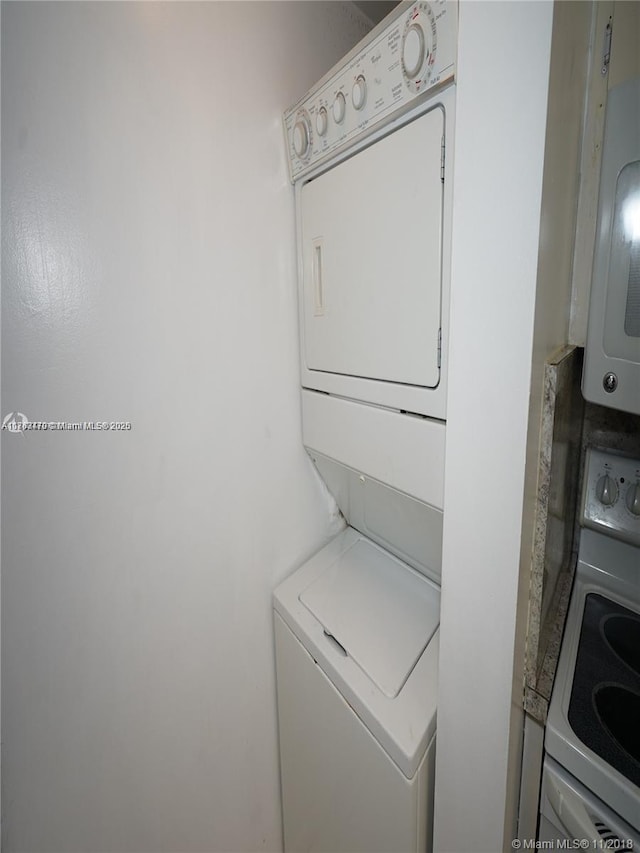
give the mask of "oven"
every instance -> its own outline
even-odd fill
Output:
[[[585,845],[640,850],[640,461],[593,448],[587,454],[578,564],[547,722],[539,840],[576,839]]]

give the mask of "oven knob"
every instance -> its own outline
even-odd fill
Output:
[[[352,102],[355,109],[360,110],[364,107],[366,100],[366,96],[367,90],[365,77],[363,75],[359,75],[354,83],[352,91]]]
[[[607,474],[603,474],[596,483],[596,498],[605,506],[612,506],[616,501],[618,497],[618,489],[616,481]]]
[[[636,482],[635,484],[630,486],[627,491],[625,501],[628,509],[634,516],[640,516],[640,482]]]
[[[296,154],[300,159],[304,159],[309,152],[310,146],[310,140],[311,136],[309,123],[306,117],[301,116],[294,125],[292,137],[294,150]]]
[[[344,94],[342,92],[338,92],[333,103],[332,112],[336,123],[341,124],[344,119],[346,111],[346,102]]]
[[[321,107],[318,112],[316,118],[316,129],[320,137],[322,137],[326,134],[328,127],[328,116],[327,111],[325,107]]]

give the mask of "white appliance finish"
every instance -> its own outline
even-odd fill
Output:
[[[585,528],[581,533],[580,554],[548,716],[545,737],[545,751],[573,776],[640,833],[640,789],[603,760],[579,739],[569,723],[568,714],[586,597],[591,593],[599,594],[640,614],[640,563],[638,549],[626,543],[608,537]],[[615,576],[610,569],[611,564],[616,566]]]
[[[435,388],[440,378],[442,195],[441,157],[445,112],[437,107],[308,183],[302,184],[300,201],[303,278],[302,302],[304,361],[309,370]]]
[[[330,159],[334,160],[345,153],[351,154],[376,131],[380,131],[437,89],[453,80],[455,72],[457,20],[457,3],[444,0],[427,2],[402,3],[388,16],[336,66],[332,69],[298,102],[285,113],[283,119],[289,157],[289,169],[292,183]]]
[[[457,5],[442,1],[402,4],[372,35],[285,115],[284,122],[292,178],[295,182],[298,248],[301,381],[305,388],[441,420],[446,418],[446,365],[448,334],[452,191],[452,140],[454,116]],[[337,97],[363,78],[367,81],[367,99],[361,113],[345,97],[345,119],[337,123],[327,98]],[[320,143],[311,130],[323,103],[326,107],[327,130]],[[310,140],[304,154],[295,142],[300,135]],[[423,57],[416,71],[417,55]]]
[[[443,511],[416,499],[354,469],[314,451],[308,451],[318,471],[334,497],[342,513],[352,526],[412,567],[439,584],[441,575]]]
[[[640,460],[624,457],[591,447],[589,454],[589,462],[584,480],[582,500],[583,504],[582,517],[584,525],[592,529],[603,532],[636,546],[640,546]]]
[[[608,96],[600,187],[596,247],[595,251],[582,388],[586,399],[596,403],[640,415],[640,76],[615,87]]]
[[[585,744],[575,732],[570,722],[570,707],[585,611],[589,595],[596,595],[625,608],[630,614],[640,616],[640,549],[633,544],[640,521],[636,514],[625,509],[617,518],[617,525],[625,528],[621,537],[619,529],[613,537],[609,532],[610,519],[601,519],[604,510],[614,494],[613,483],[633,487],[634,481],[628,474],[640,470],[640,460],[629,459],[607,451],[590,449],[587,461],[582,510],[580,545],[576,573],[549,710],[545,735],[545,752],[607,808],[613,810],[631,829],[636,839],[640,833],[640,788]],[[593,823],[590,833],[579,837],[599,839],[598,827]],[[567,809],[584,815],[570,797]],[[614,503],[625,502],[624,494],[617,491]],[[604,632],[604,621],[600,626],[600,632]]]
[[[283,118],[295,193],[298,252],[303,442],[349,525],[274,592],[277,679],[285,848],[290,853],[423,852],[431,848],[437,698],[446,403],[445,348],[448,323],[451,190],[451,158],[446,156],[453,125],[456,6],[439,1],[403,4]]]
[[[446,153],[453,126],[456,5],[441,1],[403,4],[284,117],[297,217],[303,442],[349,526],[276,589],[274,595],[278,705],[285,848],[290,853],[307,851],[423,853],[431,849],[438,669],[446,401],[445,355],[448,320],[451,193],[451,159]]]
[[[439,592],[419,574],[409,571],[385,551],[364,537],[356,535],[355,540],[299,597],[301,602],[323,626],[325,632],[335,639],[385,696],[393,700],[398,695],[411,671],[437,628],[439,617]]]
[[[588,849],[637,850],[640,845],[640,834],[634,831],[631,826],[617,815],[551,758],[546,756],[543,767],[539,831],[538,840],[550,844],[554,842],[589,842]],[[576,849],[565,844],[562,849]]]
[[[433,794],[438,664],[439,587],[352,528],[347,528],[280,586],[274,595],[285,849],[289,851],[413,851],[429,849],[430,818],[428,805]]]
[[[379,407],[366,406],[354,401],[302,390],[303,439],[307,449],[318,452],[437,509],[442,510],[444,499],[444,456],[446,427],[442,422],[410,416]]]

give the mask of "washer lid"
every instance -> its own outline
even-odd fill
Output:
[[[439,625],[440,592],[431,582],[367,539],[360,537],[341,553],[315,581],[301,593],[300,600],[321,624],[327,634],[331,635],[385,695],[391,699],[397,696]]]

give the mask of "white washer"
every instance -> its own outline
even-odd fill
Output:
[[[286,851],[350,851],[356,853],[423,851],[431,848],[430,802],[433,796],[438,667],[439,587],[352,528],[347,528],[278,588],[274,596],[280,742],[285,843]]]

